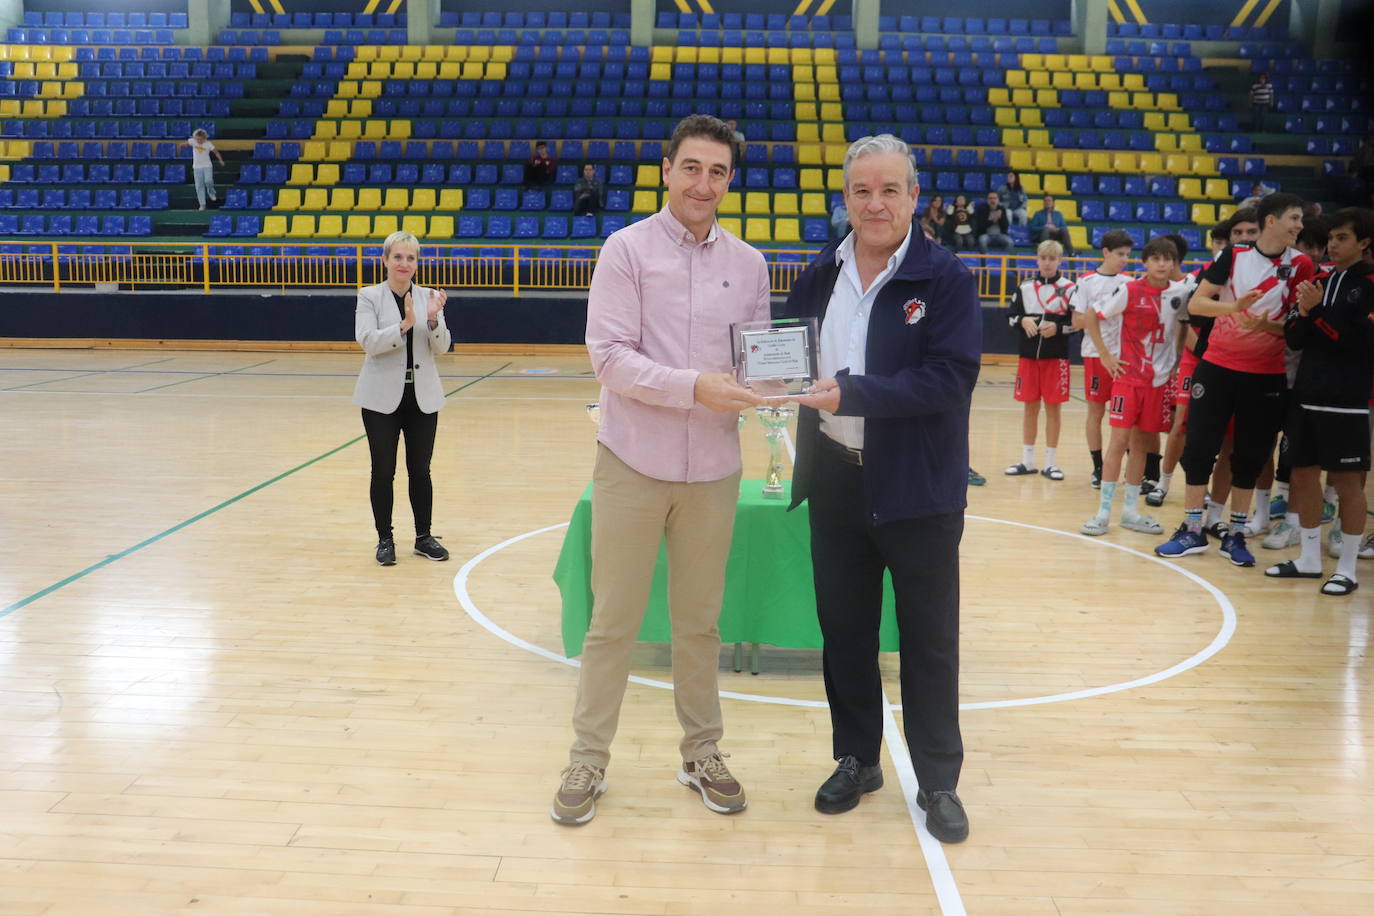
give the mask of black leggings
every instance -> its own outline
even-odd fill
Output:
[[[1287,383],[1285,373],[1263,374],[1226,369],[1203,360],[1194,370],[1184,451],[1181,460],[1189,486],[1202,486],[1208,483],[1230,419],[1234,416],[1233,448],[1230,460],[1234,487],[1243,490],[1253,489],[1260,470],[1273,451],[1275,438],[1284,421]]]
[[[437,413],[423,413],[416,402],[413,384],[407,384],[400,404],[394,412],[387,414],[365,409],[361,411],[371,458],[370,500],[379,539],[392,539],[393,482],[396,468],[399,437],[404,433],[410,504],[412,508],[417,538],[431,535],[433,491],[429,467],[437,430]]]

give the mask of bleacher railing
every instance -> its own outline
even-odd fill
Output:
[[[207,293],[235,289],[357,288],[382,282],[386,274],[376,245],[327,246],[332,253],[304,253],[299,246],[278,244],[237,245],[213,242],[195,244],[144,242],[132,245],[66,242],[27,243],[22,252],[0,252],[0,285],[46,287],[57,293],[68,287],[115,286],[131,291],[169,288],[200,289]],[[422,251],[418,278],[423,285],[456,289],[506,291],[516,298],[528,291],[584,291],[589,288],[598,248],[593,246],[511,245],[505,246],[425,245]],[[981,299],[1005,306],[1019,282],[1035,271],[1035,258],[1024,253],[958,254],[976,278]],[[786,294],[815,254],[811,249],[760,249],[767,260],[773,293]],[[1062,269],[1071,276],[1096,268],[1096,257],[1065,258]]]

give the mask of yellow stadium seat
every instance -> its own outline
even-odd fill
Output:
[[[1112,155],[1112,171],[1122,174],[1130,174],[1136,172],[1138,168],[1137,158],[1135,154],[1130,152],[1117,152]]]
[[[1193,223],[1205,226],[1212,226],[1218,221],[1215,206],[1211,204],[1194,203],[1191,207],[1190,215]]]
[[[1047,90],[1036,90],[1035,104],[1042,108],[1054,108],[1059,107],[1060,103],[1058,91],[1054,89]]]
[[[1123,87],[1121,76],[1116,73],[1099,73],[1097,76],[1098,87],[1102,90],[1107,91],[1120,91]]]
[[[1229,220],[1238,208],[1236,204],[1232,203],[1228,204],[1221,204],[1217,205],[1217,221]]]
[[[819,165],[823,163],[821,148],[818,144],[804,143],[800,143],[797,147],[797,160],[800,165]]]
[[[1008,152],[1007,156],[1008,166],[1012,171],[1018,172],[1029,170],[1035,168],[1034,162],[1036,153],[1023,149],[1013,149]]]
[[[350,211],[354,209],[355,195],[353,188],[345,187],[343,188],[335,188],[331,191],[328,209],[332,211]]]
[[[438,68],[438,64],[434,62],[426,61],[415,63],[415,78],[419,80],[431,81],[437,78]]]
[[[721,64],[743,64],[743,48],[737,47],[722,47]]]
[[[1055,89],[1066,90],[1078,88],[1096,88],[1088,84],[1096,82],[1092,74],[1073,74],[1061,71],[1057,71],[1051,75],[1050,86]],[[1077,85],[1080,79],[1085,85],[1081,87]]]
[[[294,211],[302,208],[302,193],[300,188],[284,187],[278,191],[276,202],[274,209],[279,210],[283,210]]]
[[[656,63],[650,65],[650,79],[654,81],[667,81],[671,79],[671,64],[665,63]]]
[[[746,220],[744,237],[747,242],[772,242],[772,231],[771,220],[766,218],[751,218]]]
[[[643,213],[653,213],[659,210],[659,199],[658,192],[639,190],[634,193],[632,203],[632,212]]]
[[[412,134],[412,122],[408,120],[392,120],[389,125],[389,132],[388,139],[399,140],[409,139]]]
[[[324,142],[320,141],[308,141],[303,144],[302,149],[301,159],[309,161],[319,161],[325,158],[327,148]]]
[[[378,239],[382,239],[399,230],[398,219],[395,215],[378,215],[373,220],[373,224],[372,229]]]
[[[808,48],[792,48],[790,51],[790,62],[795,65],[805,65],[813,63],[814,57],[812,49]]]
[[[778,66],[787,65],[790,61],[790,57],[788,49],[780,47],[770,47],[766,49],[766,63],[771,66]]]
[[[436,192],[434,188],[414,188],[411,192],[411,208],[417,211],[429,212],[437,209]]]
[[[820,121],[841,122],[844,120],[843,109],[842,104],[835,102],[823,102],[820,106]]]
[[[1099,85],[1098,75],[1088,72],[1075,73],[1071,75],[1072,83],[1072,87],[1061,87],[1057,85],[1056,88],[1072,88],[1085,91],[1097,89]],[[1101,88],[1119,88],[1117,87],[1108,87],[1104,86]],[[1069,74],[1062,74],[1068,78]],[[1056,74],[1057,78],[1060,74]]]
[[[427,217],[423,215],[411,214],[403,217],[400,228],[401,230],[409,233],[419,238],[424,238],[427,233]]]
[[[1180,178],[1178,185],[1178,193],[1180,197],[1189,200],[1201,200],[1204,196],[1202,182],[1196,178]]]
[[[1126,109],[1130,108],[1130,97],[1129,93],[1122,91],[1117,92],[1109,92],[1107,99],[1109,107],[1115,109]]]
[[[1028,53],[1021,55],[1021,64],[1025,69],[1030,70],[1045,69],[1044,55],[1039,53]]]
[[[316,232],[316,237],[327,238],[337,238],[342,237],[343,223],[343,217],[338,214],[327,214],[319,217]]]
[[[694,45],[682,45],[675,48],[674,60],[678,63],[683,63],[694,64],[698,62],[698,48]]]
[[[848,145],[841,143],[834,143],[824,146],[824,150],[825,160],[827,164],[837,166],[842,165],[847,154],[848,150]]]
[[[326,162],[317,166],[314,183],[318,185],[329,186],[337,184],[340,178],[339,164],[331,162]]]
[[[1191,173],[1189,156],[1173,153],[1165,155],[1164,165],[1164,169],[1166,173],[1174,175],[1186,175]]]
[[[1090,65],[1093,70],[1101,73],[1114,71],[1114,62],[1111,56],[1105,55],[1092,55],[1090,59]]]
[[[797,193],[775,193],[772,198],[772,211],[775,215],[788,216],[796,215],[800,213]]]
[[[484,74],[484,64],[470,60],[462,63],[461,78],[465,80],[479,80],[483,78]]]
[[[265,237],[284,237],[287,233],[287,220],[285,216],[273,215],[269,215],[264,218],[262,228],[259,235]]]
[[[662,169],[661,165],[642,164],[637,167],[635,184],[639,187],[657,188],[662,185]]]
[[[795,111],[796,120],[800,122],[815,121],[820,120],[818,105],[813,101],[807,101],[796,104]]]
[[[815,82],[814,70],[811,66],[797,65],[792,66],[792,78],[794,82]]]
[[[832,168],[827,170],[827,190],[832,191],[845,191],[845,186],[842,168]]]
[[[313,215],[296,214],[291,217],[289,232],[285,236],[289,238],[313,238],[316,231],[315,219]]]
[[[1069,69],[1067,62],[1067,56],[1062,54],[1051,53],[1043,55],[1044,69],[1051,70],[1062,70]]]
[[[745,196],[745,205],[744,209],[746,214],[759,215],[768,215],[770,212],[770,195],[766,192],[748,192]]]
[[[1079,225],[1068,226],[1070,241],[1076,251],[1082,252],[1090,249],[1089,240],[1086,227]]]
[[[1012,104],[1017,107],[1034,105],[1035,94],[1034,90],[1028,88],[1026,89],[1015,89],[1011,91]]]
[[[1149,111],[1158,109],[1155,94],[1151,92],[1133,92],[1131,95],[1131,108],[1141,111]]]
[[[357,119],[365,119],[371,116],[373,104],[372,99],[354,99],[349,101],[348,106],[348,116]]]
[[[660,63],[671,63],[673,59],[674,48],[672,46],[655,44],[650,48],[650,58],[651,62]]]
[[[801,198],[801,213],[808,216],[825,216],[829,214],[824,194],[818,193],[802,193]]]
[[[430,217],[429,224],[428,237],[432,239],[449,239],[455,237],[455,226],[453,217],[448,215],[437,215]]]
[[[312,187],[305,190],[300,209],[312,211],[324,210],[328,209],[328,198],[329,192],[327,188]]]
[[[1201,152],[1203,148],[1201,136],[1195,133],[1182,133],[1177,135],[1178,141],[1178,148],[1180,151],[1193,152]]]
[[[22,110],[21,102],[17,99],[0,99],[0,117],[19,117]]]
[[[507,62],[497,61],[487,63],[485,70],[485,79],[490,80],[503,80],[507,77],[508,66]]]
[[[330,100],[327,104],[324,116],[327,119],[341,119],[347,117],[348,111],[349,101],[335,98]]]
[[[1145,130],[1158,132],[1168,130],[1167,119],[1165,114],[1158,112],[1144,112],[1142,118],[1142,125]]]
[[[1073,150],[1067,150],[1062,153],[1061,158],[1061,168],[1068,172],[1082,172],[1087,170],[1087,160],[1086,155],[1083,151]]]
[[[374,61],[369,64],[367,71],[367,77],[371,79],[380,80],[385,80],[392,77],[392,63],[389,61]]]
[[[391,78],[399,80],[410,80],[415,78],[415,63],[408,61],[400,61],[392,64],[392,69]]]
[[[459,61],[451,60],[440,64],[438,71],[437,78],[448,81],[453,81],[461,78],[462,65]]]
[[[492,59],[492,47],[484,45],[474,45],[468,47],[467,61],[473,61],[484,62]]]
[[[824,143],[843,143],[846,139],[844,125],[839,123],[825,123],[822,125],[821,138]]]
[[[1063,213],[1064,217],[1067,222],[1075,222],[1079,220],[1078,206],[1076,201],[1067,197],[1056,201],[1056,209]]]
[[[1178,150],[1178,139],[1177,135],[1170,133],[1156,133],[1154,138],[1155,140],[1155,149],[1161,152],[1170,153]]]
[[[802,190],[821,190],[825,187],[822,173],[820,169],[810,168],[805,169],[801,169],[799,173],[799,185]]]
[[[1001,132],[1002,145],[1009,147],[1024,147],[1027,145],[1024,133],[1022,130],[1015,128],[1004,128]]]
[[[359,85],[357,93],[358,97],[372,99],[379,98],[382,93],[382,82],[373,80],[366,80]]]
[[[1104,151],[1092,151],[1087,154],[1087,171],[1098,173],[1109,173],[1114,170],[1112,155]]]
[[[1122,88],[1128,91],[1140,91],[1145,89],[1145,85],[1144,75],[1140,73],[1128,73],[1121,75],[1122,83]]]
[[[338,136],[339,121],[321,120],[316,123],[315,129],[313,135],[315,139],[322,140],[331,140]]]
[[[742,211],[742,196],[740,192],[730,191],[723,196],[718,212],[732,215],[739,215]]]
[[[1042,194],[1041,183],[1041,177],[1038,173],[1020,174],[1020,179],[1029,197]]]
[[[1031,129],[1026,131],[1026,145],[1031,148],[1050,148],[1052,145],[1049,131],[1044,129]]]
[[[328,145],[328,150],[325,157],[327,160],[341,162],[350,158],[352,154],[352,144],[348,141],[331,141]]]
[[[1197,175],[1208,176],[1214,176],[1220,174],[1214,157],[1207,155],[1193,155],[1190,160],[1192,173]]]
[[[462,209],[463,203],[463,190],[459,188],[445,188],[440,190],[439,196],[436,208],[441,211],[457,211]]]
[[[407,188],[401,187],[388,187],[385,192],[381,209],[391,211],[407,210],[410,206],[409,193]]]
[[[841,97],[840,90],[838,84],[819,84],[818,89],[818,98],[822,101],[839,101]]]
[[[363,122],[356,120],[347,120],[338,122],[337,127],[337,135],[338,139],[353,140],[358,139],[362,136],[363,124],[372,122]]]
[[[1192,130],[1191,121],[1189,115],[1185,112],[1170,112],[1167,116],[1167,121],[1168,129],[1177,132],[1188,132]]]
[[[1164,173],[1163,155],[1156,153],[1141,153],[1139,156],[1139,171],[1147,175],[1154,175]]]
[[[344,80],[339,83],[336,92],[336,97],[346,99],[362,96],[361,87],[365,84],[355,80]]]
[[[792,218],[782,218],[774,221],[773,228],[773,241],[781,243],[796,243],[801,241],[800,233],[799,220]]]
[[[388,45],[386,46],[378,46],[377,51],[377,58],[381,60],[395,61],[401,59],[401,47]]]
[[[1010,108],[996,108],[994,111],[994,123],[998,126],[1008,128],[1017,126],[1016,109]]]
[[[1050,88],[1053,84],[1053,80],[1051,75],[1048,71],[1040,70],[1030,71],[1027,75],[1027,87],[1033,89]]]
[[[702,47],[698,48],[698,62],[705,64],[720,64],[720,54],[721,48],[712,46],[714,47]]]
[[[1026,88],[1029,86],[1028,72],[1024,70],[1008,70],[1005,77],[1007,87],[1011,89]]]
[[[1091,66],[1087,56],[1080,54],[1072,54],[1067,56],[1067,69],[1072,72],[1085,71],[1091,69]]]
[[[371,234],[371,217],[363,214],[350,214],[347,218],[344,231],[341,235],[345,238],[369,238]]]
[[[314,170],[312,165],[301,163],[295,163],[292,167],[287,183],[293,185],[304,185],[313,183],[314,179]]]
[[[1009,89],[998,87],[993,87],[988,89],[987,103],[995,108],[1008,106],[1011,102]]]
[[[1154,101],[1154,105],[1158,109],[1174,112],[1179,111],[1180,105],[1177,94],[1164,92],[1157,94]]]
[[[1211,200],[1228,200],[1232,199],[1226,180],[1221,178],[1210,178],[1205,181],[1204,190],[1205,196]]]
[[[767,63],[765,49],[761,47],[746,47],[744,50],[744,63],[762,65]]]
[[[1041,149],[1026,153],[1027,156],[1033,156],[1034,164],[1020,167],[1028,169],[1032,168],[1042,171],[1052,171],[1060,168],[1060,155],[1058,151],[1050,149]]]
[[[421,47],[420,59],[427,61],[442,61],[445,56],[446,47],[442,45],[427,45]]]
[[[360,212],[369,213],[381,210],[381,190],[376,188],[360,188],[357,192],[357,197],[355,209]]]
[[[740,218],[731,216],[732,217],[722,217],[717,220],[721,228],[738,237],[742,237],[742,224]]]
[[[1065,196],[1069,193],[1067,180],[1065,175],[1056,173],[1044,175],[1042,181],[1042,194],[1052,195],[1056,197]]]

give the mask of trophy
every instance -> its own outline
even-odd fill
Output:
[[[781,452],[781,440],[787,429],[790,420],[795,412],[793,408],[782,406],[759,406],[756,410],[760,420],[765,429],[770,451],[769,463],[762,491],[763,497],[780,499],[784,497],[783,475],[784,469]]]
[[[731,324],[732,364],[740,384],[766,399],[783,400],[805,393],[817,377],[817,323],[815,318],[766,320]]]

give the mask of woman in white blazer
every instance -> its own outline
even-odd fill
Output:
[[[370,499],[378,537],[375,560],[384,567],[396,564],[392,525],[393,489],[399,438],[404,434],[410,499],[416,530],[414,553],[436,561],[448,560],[449,553],[431,533],[433,491],[429,467],[437,429],[437,412],[445,403],[435,358],[449,349],[452,339],[443,317],[447,292],[412,285],[419,258],[419,242],[411,233],[399,232],[389,235],[382,246],[387,282],[359,289],[355,315],[355,337],[366,354],[352,402],[360,406],[371,457]]]

